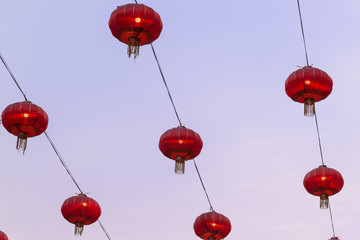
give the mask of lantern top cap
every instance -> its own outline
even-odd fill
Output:
[[[327,166],[323,164],[324,165],[320,165],[319,168],[322,167],[327,168]]]

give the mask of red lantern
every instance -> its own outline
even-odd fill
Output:
[[[204,213],[199,216],[198,216],[193,225],[195,233],[198,236],[202,239],[207,240],[217,240],[225,238],[230,232],[231,230],[231,224],[229,219],[223,215],[213,211],[205,213]]]
[[[328,209],[328,196],[331,196],[339,192],[342,188],[344,184],[344,181],[340,173],[336,169],[329,168],[325,165],[322,165],[314,169],[308,173],[304,176],[303,184],[306,190],[311,194],[316,196],[320,196],[320,209]]]
[[[202,140],[198,134],[192,130],[182,126],[178,126],[180,127],[170,129],[165,132],[160,138],[159,145],[160,151],[167,157],[171,159],[175,160],[175,173],[180,174],[184,174],[185,165],[185,161],[196,157],[200,154],[203,144]]]
[[[154,41],[159,37],[163,27],[161,19],[158,13],[153,10],[153,9],[142,4],[129,4],[118,7],[112,13],[109,20],[109,26],[112,33],[115,38],[124,43],[128,45],[128,52],[129,58],[133,53],[135,59],[139,54],[139,46],[152,43]]]
[[[0,231],[0,240],[8,240],[8,238],[6,234],[4,232]]]
[[[22,102],[17,102],[6,107],[2,114],[2,123],[5,128],[9,132],[18,137],[16,147],[18,150],[23,149],[24,153],[27,145],[27,137],[33,137],[39,135],[45,131],[48,125],[48,117],[45,111],[40,107],[28,101]]]
[[[63,204],[61,208],[61,211],[64,218],[71,223],[75,224],[75,235],[82,235],[84,225],[88,225],[93,223],[98,220],[101,214],[101,209],[98,203],[92,198],[88,197],[84,194],[79,194],[78,196],[74,196],[67,199]]]
[[[327,73],[319,69],[308,66],[307,66],[294,72],[288,77],[285,83],[285,89],[288,96],[293,100],[300,103],[304,103],[304,115],[310,117],[315,114],[315,103],[324,99],[332,92],[333,81]]]

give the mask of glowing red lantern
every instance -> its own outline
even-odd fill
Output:
[[[152,43],[154,41],[159,37],[163,27],[161,19],[158,13],[153,10],[152,8],[148,7],[143,4],[129,4],[118,7],[112,13],[109,20],[109,26],[112,33],[115,38],[124,43],[128,45],[128,52],[129,58],[133,53],[135,59],[139,54],[139,46]]]
[[[202,140],[198,134],[192,130],[182,126],[178,126],[180,127],[170,129],[163,133],[161,137],[160,136],[159,147],[160,151],[167,157],[171,159],[175,160],[175,173],[179,174],[183,174],[185,169],[185,161],[192,159],[196,157],[200,154],[203,144]]]
[[[98,203],[92,198],[88,197],[84,194],[79,194],[79,195],[71,197],[65,200],[61,208],[61,211],[64,218],[71,223],[75,224],[75,235],[81,235],[83,231],[84,225],[88,225],[93,223],[98,220],[101,214],[101,209]]]
[[[2,123],[6,130],[14,135],[18,137],[16,147],[18,150],[23,149],[24,153],[27,145],[27,137],[33,137],[39,135],[45,131],[48,125],[48,116],[44,110],[40,107],[28,101],[22,102],[17,102],[6,107],[2,114]]]
[[[304,115],[310,117],[315,114],[315,103],[324,99],[332,92],[333,81],[327,73],[319,69],[308,66],[305,67],[294,72],[290,74],[285,83],[285,89],[288,96],[293,100],[300,103],[304,103]]]
[[[225,216],[214,211],[204,213],[197,217],[193,225],[195,233],[198,236],[202,239],[207,240],[219,240],[224,238],[230,233],[231,229],[231,224],[229,219]]]
[[[311,194],[316,196],[320,196],[320,209],[328,209],[328,196],[331,196],[339,192],[342,188],[344,184],[344,181],[340,173],[336,169],[329,168],[325,165],[322,165],[312,170],[304,176],[303,184],[306,190]]]
[[[0,231],[0,240],[8,240],[8,238],[6,234],[4,232]]]

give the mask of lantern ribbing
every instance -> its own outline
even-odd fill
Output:
[[[307,66],[309,66],[308,56],[307,51],[305,37],[303,25],[301,12],[299,0],[297,0],[298,9],[300,21],[301,28],[303,40],[304,47],[306,59]]]
[[[83,192],[72,174],[70,170],[67,166],[65,162],[57,149],[55,145],[45,130],[44,133],[46,137],[60,161],[76,186],[81,193],[82,195],[83,193]],[[5,67],[11,76],[13,80],[24,97],[27,102],[28,100],[22,89],[17,81],[10,68],[7,64],[2,54],[0,52],[0,57]],[[111,240],[110,236],[109,235],[100,221],[101,220],[97,220],[99,223],[103,231],[108,239]]]

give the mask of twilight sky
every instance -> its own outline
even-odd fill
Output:
[[[321,164],[314,119],[303,117],[303,106],[287,97],[283,84],[290,73],[305,65],[305,60],[296,0],[264,1],[174,1],[154,0],[141,2],[160,13],[164,27],[154,46],[182,121],[185,126],[199,133],[204,143],[203,150],[196,160],[215,210],[227,216],[232,223],[233,230],[226,239],[278,240],[329,239],[332,235],[329,212],[319,209],[319,199],[307,193],[302,184],[304,174]],[[197,216],[208,211],[209,207],[192,162],[187,162],[184,176],[174,174],[174,162],[164,157],[158,148],[158,141],[163,132],[178,125],[150,47],[142,46],[137,60],[126,57],[126,46],[111,35],[108,25],[110,14],[118,6],[134,2],[81,0],[46,1],[2,0],[0,6],[0,50],[30,100],[44,109],[50,117],[48,132],[83,190],[100,203],[103,212],[100,218],[112,239],[151,239],[164,240],[197,239],[192,226]],[[360,123],[359,79],[360,73],[360,4],[359,0],[331,1],[314,1],[302,0],[301,5],[310,64],[327,72],[334,81],[333,92],[328,98],[316,105],[325,163],[341,172],[346,183],[340,193],[330,198],[333,213],[336,235],[344,240],[359,239],[360,209]],[[15,149],[16,138],[1,127],[0,132],[0,217],[0,230],[5,232],[11,240],[66,239],[99,240],[107,238],[97,223],[85,227],[82,237],[73,236],[73,226],[62,217],[60,208],[64,200],[78,192],[44,135],[30,139],[24,156]],[[1,64],[0,69],[0,109],[24,99]]]

